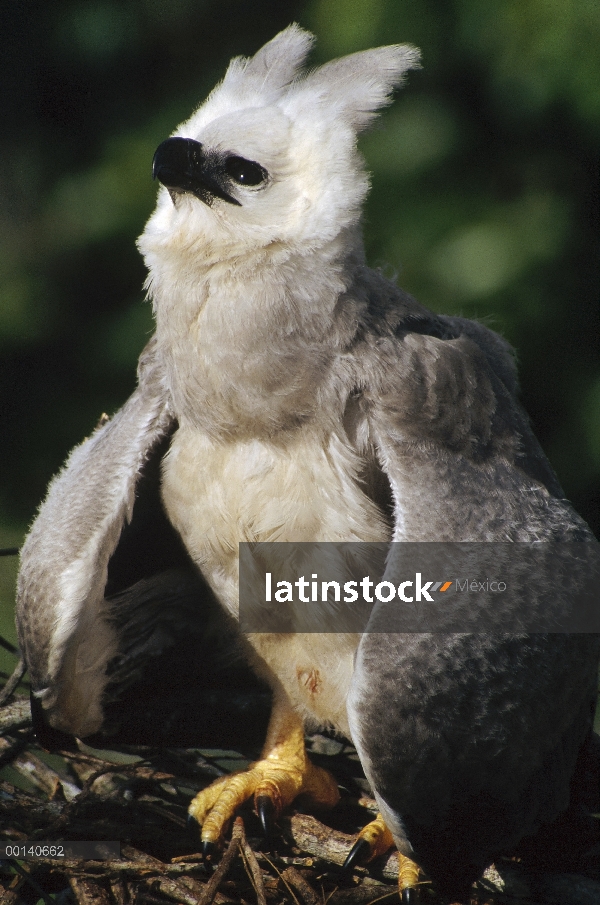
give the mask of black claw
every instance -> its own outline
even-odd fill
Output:
[[[200,830],[200,825],[194,816],[190,813],[188,813],[187,818],[187,829],[196,832]]]
[[[256,810],[262,826],[264,834],[267,839],[271,839],[274,834],[275,828],[275,819],[276,811],[274,801],[268,796],[264,795],[258,797],[255,802]]]
[[[417,888],[413,887],[409,887],[402,890],[401,895],[401,901],[402,905],[418,905],[419,897],[419,892]]]
[[[349,853],[341,869],[342,874],[348,874],[354,867],[365,863],[371,853],[371,846],[367,840],[361,837],[355,843]]]
[[[216,845],[214,842],[207,840],[203,840],[201,846],[201,850],[204,861],[211,861],[213,857],[216,852]]]

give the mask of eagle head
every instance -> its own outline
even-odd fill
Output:
[[[279,263],[290,254],[311,252],[331,242],[358,221],[369,181],[355,143],[358,134],[389,100],[392,88],[401,82],[405,71],[418,66],[419,51],[407,45],[392,45],[353,54],[299,75],[299,70],[313,42],[312,35],[292,24],[250,58],[233,58],[224,78],[203,104],[156,149],[152,174],[163,185],[156,210],[138,244],[152,273],[160,268],[163,257],[194,260],[200,268],[267,249],[276,255]]]

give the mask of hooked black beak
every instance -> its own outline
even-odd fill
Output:
[[[188,192],[194,195],[211,207],[215,197],[235,205],[241,206],[239,201],[230,195],[225,189],[223,171],[204,153],[202,144],[192,139],[180,137],[173,137],[161,142],[154,155],[152,169],[153,179],[158,179],[172,194]]]

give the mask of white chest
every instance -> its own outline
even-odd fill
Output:
[[[237,572],[239,542],[313,542],[388,541],[391,531],[376,506],[359,487],[361,462],[344,438],[331,434],[324,439],[308,430],[293,432],[288,442],[252,439],[217,443],[193,428],[179,428],[163,466],[163,500],[170,519],[182,536],[188,550],[233,615],[239,613],[237,600],[229,596],[219,577]]]
[[[179,428],[163,466],[163,499],[169,518],[180,533],[187,548],[227,610],[235,617],[239,615],[238,544],[242,542],[389,541],[390,531],[376,505],[362,492],[359,482],[361,462],[343,437],[332,434],[324,438],[307,429],[290,434],[287,442],[254,439],[217,443],[194,428]],[[329,722],[345,730],[345,699],[358,637],[335,635],[335,645],[326,635],[273,636],[263,635],[249,636],[249,641],[267,667],[265,671],[278,678],[295,706],[311,714],[319,722]]]

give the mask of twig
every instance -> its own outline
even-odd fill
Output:
[[[271,867],[275,868],[276,865],[283,865],[283,867],[292,866],[298,868],[314,868],[316,864],[320,859],[313,857],[288,856],[280,854],[272,854],[269,858],[262,852],[255,852],[255,856],[259,862],[263,860],[267,861]]]
[[[124,882],[120,879],[110,880],[110,887],[113,899],[117,905],[125,905],[126,901],[126,890]]]
[[[29,750],[13,758],[11,766],[38,788],[47,794],[51,800],[63,795],[66,801],[72,801],[81,791],[78,786],[68,780],[63,778],[54,770],[42,761]],[[2,751],[3,744],[6,740],[0,738],[0,751]]]
[[[209,905],[211,904],[220,884],[225,877],[239,849],[240,843],[244,829],[242,818],[237,817],[234,822],[231,840],[227,849],[218,867],[206,886],[198,904],[199,905]]]
[[[387,891],[382,894],[383,889],[385,889],[384,885],[374,886],[367,886],[361,885],[354,889],[346,890],[336,890],[328,899],[328,905],[374,905],[375,902],[379,902],[388,899],[398,898],[398,887],[387,887]]]
[[[103,764],[101,768],[93,772],[85,781],[82,788],[75,797],[72,798],[62,810],[61,814],[48,826],[42,828],[42,832],[52,834],[57,832],[65,826],[71,818],[76,808],[77,808],[90,797],[92,793],[92,788],[96,780],[108,773],[135,774],[140,768],[140,764],[131,764],[127,765],[119,764],[115,764],[99,761]]]
[[[110,900],[107,891],[91,878],[87,877],[83,878],[82,877],[68,876],[69,884],[77,902],[81,905],[109,905]]]
[[[291,817],[284,817],[280,821],[285,837],[302,851],[333,864],[342,866],[356,838],[328,827],[314,817],[303,814],[296,814]],[[394,851],[382,864],[380,873],[385,879],[396,880],[398,875],[398,855]]]
[[[33,737],[33,729],[28,732],[21,734],[16,738],[4,736],[0,736],[0,769],[9,764],[25,749]]]
[[[169,899],[165,898],[159,898],[144,892],[140,892],[142,893],[138,893],[138,901],[146,902],[150,905],[170,905]]]
[[[203,865],[170,864],[162,862],[141,853],[142,857],[129,860],[97,861],[88,861],[80,859],[61,859],[41,856],[36,858],[36,865],[45,865],[53,869],[63,869],[79,876],[86,874],[91,874],[97,879],[106,878],[113,882],[120,882],[124,878],[128,880],[139,878],[140,872],[149,877],[159,876],[173,878],[175,882],[202,882],[195,879],[195,874],[206,871]],[[127,846],[122,846],[122,853]]]
[[[0,890],[0,905],[14,905],[20,899],[19,892],[25,880],[17,873],[12,879],[8,887]]]
[[[146,809],[160,816],[173,822],[184,829],[187,825],[186,820],[182,818],[178,815],[171,812],[166,808],[161,807],[151,802],[145,802]]]
[[[319,905],[319,900],[315,892],[310,885],[294,867],[288,867],[283,871],[281,875],[285,882],[294,887],[300,895],[305,905]]]
[[[117,765],[113,763],[96,756],[88,754],[78,750],[75,751],[66,749],[60,749],[57,753],[67,760],[71,760],[75,763],[86,764],[99,770],[106,766],[113,767],[120,766],[124,769],[129,766],[136,766],[140,763],[132,765],[128,764]]]
[[[18,662],[12,674],[5,684],[0,696],[0,707],[6,703],[15,691],[25,673],[27,668],[23,657],[21,657]]]
[[[0,734],[21,728],[31,726],[31,712],[29,698],[18,697],[10,703],[3,706],[0,710]]]
[[[38,896],[42,898],[46,905],[54,905],[54,902],[32,877],[28,870],[16,861],[9,858],[9,862],[13,868],[34,890],[38,895]]]
[[[267,856],[263,854],[263,858],[268,862],[281,880],[287,888],[290,894],[296,905],[301,905],[296,895],[292,886],[287,882],[283,876],[282,872],[280,872],[276,866]]]
[[[241,851],[245,866],[250,878],[257,897],[258,905],[266,905],[266,897],[262,871],[260,867],[255,854],[248,842],[244,832],[242,832],[241,843]]]
[[[198,894],[194,891],[189,890],[181,884],[169,878],[164,877],[152,881],[149,885],[151,892],[155,893],[158,892],[170,899],[173,899],[183,905],[198,905],[199,899]],[[141,898],[144,894],[142,890],[138,890],[137,897]]]
[[[18,652],[17,648],[10,642],[2,636],[0,636],[0,647],[2,647],[12,654],[17,654]]]
[[[173,881],[165,876],[152,882],[151,887],[151,891],[155,893],[160,893],[168,899],[177,901],[183,905],[198,905],[204,888],[204,885],[197,881],[194,886],[187,886],[190,883],[189,878],[186,883]],[[216,893],[213,900],[215,905],[227,905],[235,901],[228,897],[220,893]],[[138,889],[138,896],[140,899],[146,894],[142,891]]]
[[[328,895],[325,901],[325,905],[367,905],[382,898],[389,896],[394,896],[398,897],[398,889],[397,884],[390,886],[382,883],[372,882],[367,884],[363,882],[359,885],[349,889],[341,889],[337,887]]]

